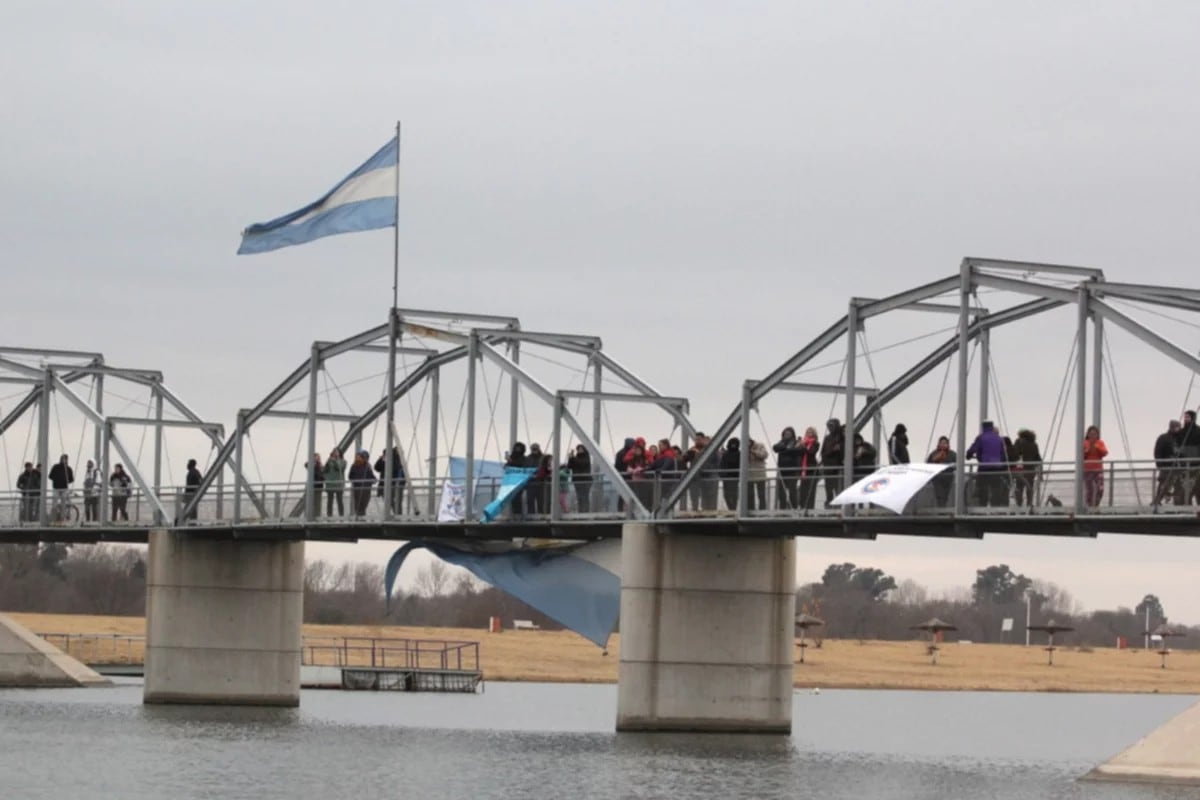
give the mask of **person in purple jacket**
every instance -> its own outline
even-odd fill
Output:
[[[1007,450],[1003,439],[995,429],[994,424],[990,421],[982,421],[981,431],[967,451],[966,458],[978,460],[976,480],[976,503],[981,506],[1007,506],[1009,502],[1008,467]]]

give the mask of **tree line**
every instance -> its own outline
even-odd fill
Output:
[[[795,610],[823,619],[824,625],[809,632],[817,638],[909,640],[921,635],[911,627],[935,616],[959,628],[949,637],[980,642],[1025,642],[1026,597],[1034,626],[1052,620],[1076,629],[1055,639],[1067,645],[1114,646],[1120,636],[1132,647],[1141,647],[1148,613],[1151,630],[1164,623],[1185,635],[1168,641],[1172,649],[1200,648],[1200,626],[1176,625],[1153,592],[1132,599],[1129,606],[1085,612],[1066,590],[1053,583],[1017,573],[1004,563],[977,569],[972,584],[936,596],[913,580],[899,580],[877,568],[842,562],[828,565],[820,580],[798,587]],[[308,561],[304,576],[304,621],[321,624],[399,625],[425,627],[486,628],[489,618],[497,615],[508,628],[514,619],[530,620],[544,629],[561,629],[551,618],[462,571],[435,560],[420,569],[408,589],[398,589],[389,604],[383,594],[383,568],[371,562]],[[144,550],[123,545],[0,545],[0,611],[136,616],[145,614],[146,567]],[[1012,619],[1011,630],[1003,631],[1004,619]]]

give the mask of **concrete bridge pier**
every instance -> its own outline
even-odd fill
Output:
[[[796,545],[793,539],[688,535],[651,523],[626,523],[622,534],[621,644],[617,731],[668,731],[790,733],[792,720],[795,566]]]
[[[300,692],[300,658],[302,639],[304,541],[214,540],[196,532],[152,531],[149,538],[147,617],[144,702],[150,704],[185,704],[299,706]]]

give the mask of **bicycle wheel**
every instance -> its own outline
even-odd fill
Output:
[[[66,514],[66,519],[72,524],[78,524],[80,520],[80,512],[78,506],[72,504],[67,507]]]

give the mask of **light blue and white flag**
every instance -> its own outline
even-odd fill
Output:
[[[327,236],[390,227],[395,225],[397,209],[396,183],[398,163],[398,138],[394,137],[373,156],[318,200],[298,210],[268,222],[253,224],[244,230],[238,254],[262,253],[293,245],[306,243]]]

